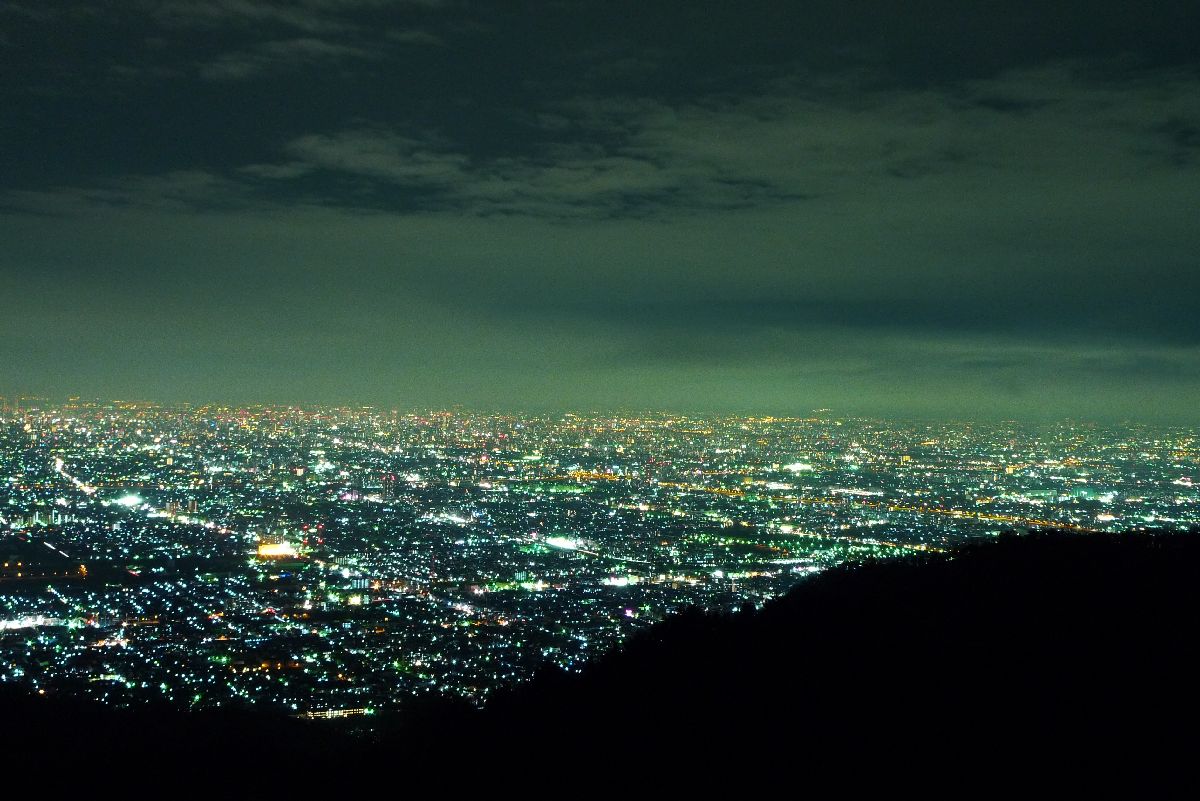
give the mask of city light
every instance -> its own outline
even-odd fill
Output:
[[[499,688],[530,678],[545,660],[574,671],[637,631],[688,607],[729,610],[763,603],[830,567],[867,560],[943,551],[1011,529],[1049,527],[1080,531],[1116,531],[1147,524],[1181,527],[1200,521],[1199,440],[1191,430],[1054,425],[915,423],[816,414],[794,418],[660,415],[517,415],[289,407],[191,407],[98,403],[22,410],[20,424],[0,428],[0,632],[0,681],[29,682],[119,702],[158,700],[190,708],[250,703],[320,720],[395,708],[424,693],[451,694],[481,704]]]
[[[292,544],[285,542],[263,542],[258,545],[257,550],[257,555],[261,558],[267,559],[274,558],[284,558],[297,556],[297,552],[295,548]]]

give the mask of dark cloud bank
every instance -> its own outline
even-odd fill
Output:
[[[6,301],[0,323],[0,391],[157,398],[546,408],[651,407],[796,413],[818,406],[871,414],[1164,419],[1193,425],[1200,388],[1200,70],[1190,33],[1200,29],[1195,3],[1058,3],[1053,11],[1008,3],[508,3],[358,0],[0,4],[0,273]]]

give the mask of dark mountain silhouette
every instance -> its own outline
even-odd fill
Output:
[[[442,702],[415,705],[375,740],[356,739],[297,721],[246,715],[188,715],[157,710],[117,711],[69,701],[0,694],[1,746],[14,765],[56,754],[85,755],[90,764],[125,764],[171,776],[204,776],[196,765],[270,766],[268,786],[311,786],[305,771],[345,777],[350,783],[379,779],[496,784],[568,777],[597,792],[610,780],[615,792],[649,769],[658,778],[645,787],[694,786],[736,778],[754,785],[880,787],[890,781],[973,793],[999,787],[1049,790],[1130,783],[1144,793],[1178,781],[1196,783],[1188,767],[1198,742],[1196,637],[1200,608],[1200,532],[1085,535],[1054,533],[1010,535],[943,555],[842,567],[817,576],[761,609],[726,615],[691,611],[654,626],[575,676],[547,667],[534,681],[501,694],[482,712]],[[950,778],[962,776],[973,784],[956,786]]]
[[[689,611],[641,633],[576,676],[547,668],[534,682],[500,695],[483,714],[450,716],[411,724],[409,735],[418,747],[431,730],[470,732],[485,754],[509,765],[532,753],[564,765],[604,760],[675,767],[673,780],[699,784],[733,770],[757,782],[781,770],[808,787],[836,775],[856,781],[977,774],[995,786],[1014,777],[1048,773],[1074,786],[1131,780],[1143,790],[1187,775],[1197,738],[1196,622],[1200,620],[1200,530],[1189,533],[1133,532],[1117,535],[1011,534],[945,555],[846,566],[820,575],[759,610],[726,615]]]

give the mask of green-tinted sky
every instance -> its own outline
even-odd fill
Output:
[[[1194,2],[653,2],[469,2],[465,0],[112,0],[0,0],[0,393],[208,400],[537,408],[657,407],[790,413],[821,407],[868,414],[1166,419],[1195,424],[1200,391],[1200,6]]]

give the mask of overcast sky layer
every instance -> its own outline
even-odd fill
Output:
[[[853,415],[1131,419],[1197,424],[1200,376],[1200,7],[1193,2],[653,2],[468,2],[464,0],[117,0],[0,1],[0,392],[230,402],[339,403],[553,410],[631,408],[795,414],[822,406]]]

